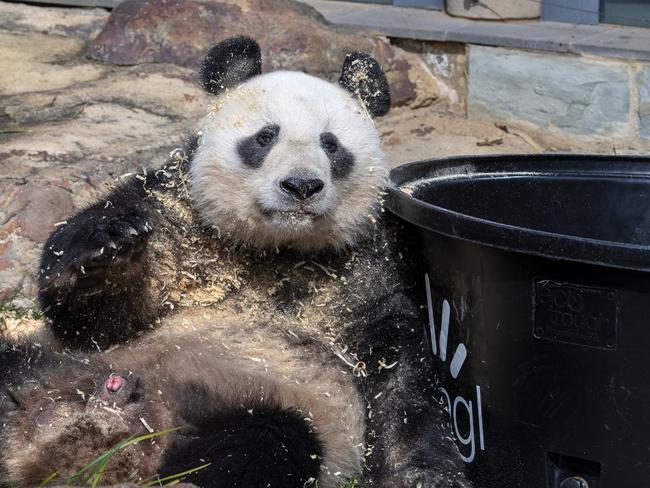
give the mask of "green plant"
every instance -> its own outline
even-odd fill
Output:
[[[179,430],[179,428],[174,428],[139,436],[132,436],[122,441],[115,446],[99,456],[92,461],[75,474],[64,480],[57,482],[57,485],[67,485],[96,487],[101,484],[102,479],[112,457],[119,451],[137,443],[166,435]],[[166,486],[176,484],[184,477],[207,467],[211,464],[209,463],[172,475],[161,478],[157,476],[144,480],[138,483],[139,486],[147,487],[156,486]],[[39,488],[44,488],[58,477],[56,470],[40,484]]]
[[[33,300],[28,297],[23,293],[21,288],[16,288],[3,298],[0,301],[0,332],[6,324],[8,318],[15,319],[29,318],[38,320],[44,318],[42,313],[35,304],[33,309],[17,305],[15,302],[18,297],[33,302]]]
[[[340,488],[364,488],[363,484],[361,482],[357,477],[354,478],[348,482],[344,483],[340,485]]]

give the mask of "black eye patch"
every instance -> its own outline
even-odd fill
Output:
[[[350,172],[354,164],[354,156],[343,146],[335,135],[329,132],[321,133],[320,140],[320,145],[321,147],[327,155],[331,163],[332,173],[333,178],[345,178]]]
[[[262,164],[270,151],[277,141],[280,127],[276,125],[267,125],[254,134],[239,141],[237,145],[237,151],[243,163],[248,166],[254,168],[259,168]]]

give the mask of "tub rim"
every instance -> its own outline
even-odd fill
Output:
[[[455,156],[422,160],[398,166],[390,171],[385,204],[392,213],[417,226],[449,237],[507,251],[549,258],[646,272],[650,270],[650,245],[629,244],[617,241],[603,240],[537,230],[488,220],[451,210],[416,199],[400,189],[405,183],[445,177],[465,177],[471,174],[484,174],[488,176],[592,176],[614,178],[646,179],[650,185],[650,157],[637,156],[574,154],[502,154],[498,155],[485,155]]]

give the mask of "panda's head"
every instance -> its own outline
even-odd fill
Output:
[[[345,59],[339,83],[335,84],[300,72],[284,71],[261,74],[260,47],[251,39],[240,37],[221,42],[211,50],[202,65],[201,80],[204,88],[218,97],[213,109],[204,120],[198,146],[191,165],[191,184],[193,196],[203,220],[234,240],[262,248],[289,246],[302,251],[343,248],[354,243],[374,220],[379,195],[386,173],[386,162],[372,118],[387,113],[390,103],[388,85],[382,69],[372,57],[362,53],[352,53]]]

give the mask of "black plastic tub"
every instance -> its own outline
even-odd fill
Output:
[[[425,326],[431,349],[442,370],[441,400],[448,404],[461,453],[478,488],[528,487],[650,488],[650,158],[539,155],[517,156],[460,157],[412,163],[392,170],[387,208],[412,225],[423,260],[421,286],[426,287],[429,319]]]

